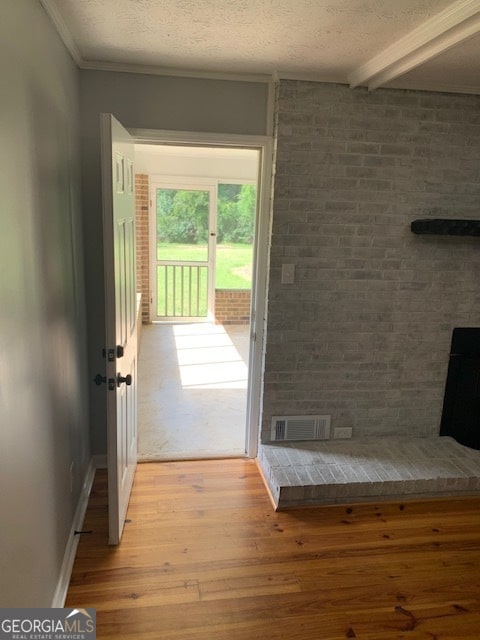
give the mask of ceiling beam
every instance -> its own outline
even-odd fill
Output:
[[[437,15],[432,17],[355,70],[347,77],[351,88],[365,85],[371,90],[380,86],[437,56],[459,43],[475,35],[480,33],[480,0],[458,0]]]

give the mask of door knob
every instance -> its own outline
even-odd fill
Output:
[[[124,377],[119,373],[117,376],[117,384],[118,388],[122,383],[125,383],[129,387],[132,383],[132,378],[131,374],[126,374],[128,375]]]

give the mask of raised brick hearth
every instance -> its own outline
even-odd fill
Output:
[[[308,442],[260,445],[258,457],[263,475],[276,507],[280,509],[299,506],[364,502],[475,494],[480,493],[480,451],[465,447],[448,437],[413,438],[392,436],[383,438],[371,437],[341,441]]]

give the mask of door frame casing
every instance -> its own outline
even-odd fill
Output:
[[[264,359],[266,333],[268,276],[271,223],[271,194],[273,155],[273,138],[268,136],[160,130],[128,128],[135,144],[146,144],[240,148],[254,149],[259,151],[258,193],[252,280],[251,299],[249,375],[247,401],[246,456],[253,458],[257,456],[262,408]]]

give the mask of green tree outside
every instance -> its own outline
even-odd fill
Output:
[[[206,241],[208,236],[208,221],[209,213],[208,192],[202,191],[174,189],[157,189],[157,241],[172,243],[195,244]]]
[[[209,193],[201,190],[159,189],[157,193],[157,242],[168,243],[197,244],[206,242],[208,237]],[[254,185],[242,184],[220,184],[218,188],[217,211],[217,243],[228,242],[248,244],[253,242],[253,235],[256,199],[256,189]]]

